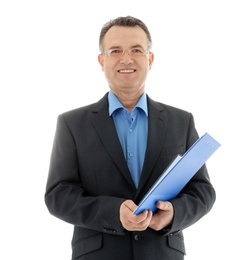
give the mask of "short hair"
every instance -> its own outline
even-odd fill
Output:
[[[114,26],[133,27],[138,26],[146,33],[148,40],[148,49],[149,51],[152,47],[152,40],[151,35],[149,31],[147,26],[140,20],[134,17],[130,16],[126,16],[124,17],[119,17],[115,19],[111,20],[105,24],[103,26],[100,33],[99,40],[99,48],[100,52],[103,52],[103,41],[106,34],[109,29]]]

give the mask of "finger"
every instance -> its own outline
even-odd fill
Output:
[[[129,210],[133,212],[137,207],[137,205],[131,200],[126,200],[126,202],[125,200],[123,204],[129,209]]]
[[[130,217],[130,221],[136,224],[139,224],[145,221],[146,221],[147,218],[150,217],[150,214],[148,210],[144,210],[143,212],[137,215],[136,215],[133,213]]]
[[[132,222],[133,228],[135,230],[145,230],[149,225],[151,221],[152,217],[152,215],[153,215],[151,211],[144,211],[144,212],[138,215],[133,215],[135,216],[135,220],[134,218]]]
[[[158,201],[156,205],[158,209],[162,210],[166,211],[164,210],[169,210],[171,207],[171,203],[167,201]]]

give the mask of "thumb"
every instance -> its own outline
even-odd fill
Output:
[[[162,210],[166,211],[164,210],[169,210],[172,206],[172,204],[168,201],[158,201],[156,205],[158,209]]]

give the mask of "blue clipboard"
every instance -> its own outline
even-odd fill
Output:
[[[136,215],[141,213],[145,210],[150,210],[154,213],[157,209],[156,204],[158,200],[166,201],[175,198],[189,181],[196,173],[205,163],[208,159],[208,158],[222,145],[207,133],[206,133],[196,141],[187,151],[183,156],[179,155],[175,158],[172,162],[163,172],[159,178],[156,182],[147,193],[138,205],[134,212]]]

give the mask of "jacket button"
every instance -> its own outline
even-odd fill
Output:
[[[135,238],[133,239],[137,241],[141,239],[139,235],[138,234],[134,234],[133,238]]]

